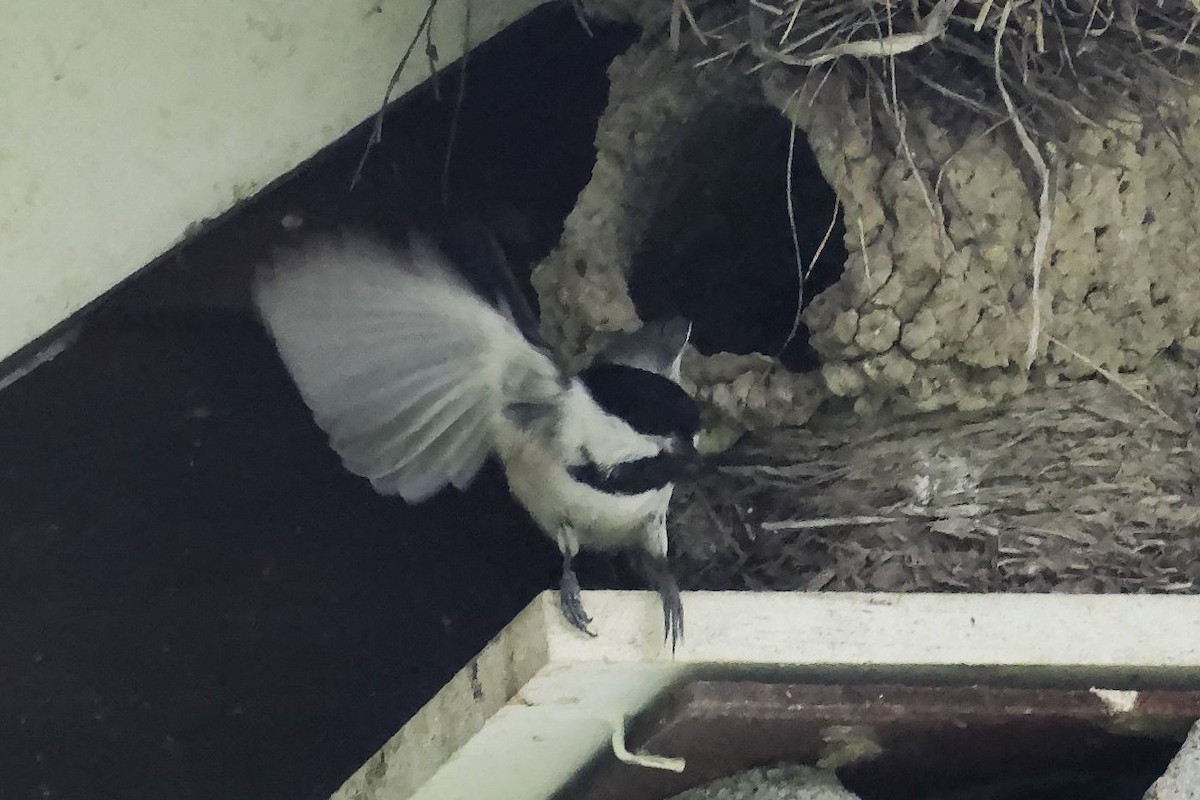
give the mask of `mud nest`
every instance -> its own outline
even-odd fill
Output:
[[[705,412],[704,446],[721,465],[677,496],[671,524],[675,563],[690,586],[710,588],[1181,591],[1196,589],[1195,392],[1189,375],[1200,360],[1199,174],[1187,154],[1200,152],[1200,92],[1195,87],[1197,5],[1186,2],[820,2],[754,3],[597,0],[591,11],[640,22],[646,35],[610,67],[610,102],[597,130],[597,163],[554,252],[533,271],[546,334],[568,362],[583,363],[611,331],[636,328],[649,313],[688,313],[689,296],[707,293],[725,301],[698,307],[697,338],[684,360],[684,381]],[[740,336],[725,334],[751,284],[774,299]],[[765,113],[785,120],[786,146],[775,149],[769,127],[745,126]],[[746,170],[761,172],[774,159],[779,179],[746,192]],[[744,221],[755,216],[778,227],[768,234]]]
[[[1137,13],[1089,3],[1083,18],[1061,3],[814,3],[769,5],[634,3],[648,36],[612,65],[610,104],[599,126],[596,168],[568,221],[559,249],[534,272],[550,338],[568,358],[588,356],[609,331],[634,327],[641,321],[629,284],[664,266],[647,257],[666,236],[682,241],[740,229],[700,208],[702,191],[674,192],[684,174],[718,194],[731,184],[719,161],[688,156],[696,139],[722,140],[728,159],[756,163],[762,136],[730,135],[725,118],[774,110],[797,126],[791,146],[776,156],[781,177],[798,161],[812,160],[811,174],[793,174],[789,194],[764,186],[756,210],[776,223],[787,247],[757,259],[793,281],[809,270],[823,231],[836,229],[841,265],[809,272],[802,299],[790,304],[822,373],[814,377],[780,369],[774,348],[750,353],[706,343],[687,371],[708,413],[709,446],[718,450],[746,431],[803,423],[830,394],[854,399],[863,414],[889,405],[905,412],[992,407],[1046,380],[1144,368],[1165,348],[1200,353],[1200,274],[1190,268],[1197,254],[1196,172],[1184,154],[1200,151],[1200,96],[1192,82],[1190,27],[1200,16],[1187,4],[1129,4]],[[891,58],[821,57],[872,32],[921,42]],[[753,281],[735,258],[723,265],[693,265],[695,280]],[[755,251],[765,238],[732,238],[731,252]],[[621,2],[596,3],[611,16],[624,13]],[[775,35],[808,48],[761,44]],[[662,219],[691,220],[694,228],[663,226]],[[1000,79],[983,67],[999,55]],[[1053,89],[1062,103],[1037,99]],[[796,66],[802,50],[815,66]]]

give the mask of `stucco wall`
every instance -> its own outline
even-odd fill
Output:
[[[376,110],[389,78],[427,8],[426,0],[68,0],[58,3],[10,3],[0,27],[0,360],[13,354],[180,241],[200,221],[219,215],[335,140]],[[488,0],[472,4],[472,41],[479,43],[544,0]],[[466,0],[440,0],[433,35],[443,66],[460,56]],[[399,93],[419,83],[429,73],[421,44],[400,82]]]

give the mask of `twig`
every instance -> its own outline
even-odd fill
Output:
[[[994,110],[979,102],[967,97],[963,93],[956,92],[930,78],[917,70],[913,70],[912,65],[904,64],[911,76],[916,78],[920,82],[942,95],[974,111],[981,116],[995,116]]]
[[[681,32],[683,13],[684,0],[674,0],[669,25],[669,42],[671,51],[678,53],[680,46]]]
[[[1162,34],[1152,31],[1144,33],[1147,39],[1174,49],[1180,52],[1195,56],[1200,55],[1200,47],[1188,44],[1186,40],[1179,42],[1174,41]]]
[[[797,282],[798,280],[796,311],[791,329],[780,348],[778,358],[791,342],[798,330],[805,288],[805,273],[800,249],[793,194],[793,182],[794,160],[797,125],[790,115],[788,107],[796,100],[799,94],[797,89],[784,105],[784,115],[789,124],[788,152],[786,162],[785,186],[788,220],[797,270]]]
[[[799,49],[809,42],[831,32],[835,34],[844,24],[842,20],[835,20],[811,32],[800,39],[792,42],[778,52],[785,54],[789,54]]]
[[[785,13],[780,7],[772,5],[762,0],[749,0],[751,5],[772,14],[777,17],[781,16]]]
[[[1091,33],[1091,28],[1099,9],[1100,0],[1093,0],[1092,9],[1084,30],[1081,34],[1080,41],[1077,51],[1077,55],[1082,52],[1083,47],[1088,35]]]
[[[816,87],[810,94],[808,101],[810,107],[814,106],[817,99],[822,89],[833,74],[835,69],[835,65],[831,64],[826,69],[823,75],[817,83]],[[812,74],[810,71],[810,75],[806,78],[806,85]]]
[[[382,136],[383,118],[391,98],[391,94],[397,84],[402,73],[417,44],[426,28],[430,25],[438,0],[429,0],[424,16],[400,61],[391,77],[379,109],[376,113],[372,130],[367,143],[351,178],[349,189],[353,190],[361,177],[366,161],[372,148],[381,141]]]
[[[697,61],[693,66],[697,68],[703,67],[721,60],[732,57],[742,50],[746,47],[746,43],[744,42],[732,48],[728,49],[709,57]]]
[[[441,83],[438,78],[437,69],[437,64],[440,59],[437,48],[433,41],[433,35],[434,21],[431,16],[429,23],[425,27],[425,38],[426,42],[425,51],[428,61],[430,80],[432,82],[435,102],[440,104],[441,100]]]
[[[784,112],[790,123],[788,156],[786,166],[785,188],[787,195],[787,206],[789,223],[797,269],[797,279],[798,283],[796,303],[796,310],[790,330],[775,358],[780,358],[797,334],[801,321],[806,285],[817,261],[826,247],[836,223],[840,206],[840,200],[836,200],[830,222],[824,235],[806,267],[804,267],[800,250],[793,195],[793,180],[795,145],[797,127],[787,113],[787,107],[796,100],[799,93],[797,90],[786,103]]]
[[[934,199],[916,162],[915,156],[908,142],[907,133],[907,119],[901,109],[896,88],[895,75],[895,64],[892,60],[891,70],[892,103],[898,128],[898,135],[900,148],[911,171],[933,223],[938,227],[939,231],[944,231],[944,211],[941,207],[940,202],[935,206]]]
[[[770,52],[770,57],[789,65],[811,67],[845,56],[859,58],[890,57],[917,49],[940,37],[945,32],[947,21],[960,0],[941,0],[926,17],[921,31],[896,33],[880,38],[852,41],[830,47],[806,57],[791,56],[778,51]]]
[[[464,8],[463,37],[463,54],[461,60],[457,94],[451,120],[441,178],[441,198],[443,206],[448,205],[451,160],[458,129],[465,92],[471,40],[470,35],[471,14],[473,4],[472,0],[466,0]]]
[[[974,22],[973,28],[975,32],[980,32],[993,5],[993,0],[985,0]]]
[[[844,526],[884,524],[900,521],[899,518],[880,516],[848,516],[840,517],[819,518],[808,520],[795,519],[764,522],[760,527],[766,531],[785,531],[815,529]]]
[[[681,4],[684,16],[688,22],[689,26],[701,44],[707,44],[707,36],[699,26],[695,17],[691,9],[686,0],[681,0]]]
[[[1029,339],[1025,356],[1024,369],[1029,372],[1036,354],[1041,332],[1040,281],[1051,226],[1050,185],[1050,175],[1044,158],[1021,122],[1014,104],[1005,86],[1001,65],[1002,39],[1013,4],[1013,0],[1007,0],[1001,14],[994,45],[994,73],[997,86],[1021,145],[1041,179],[1041,190],[1039,200],[1039,225],[1034,245],[1033,260],[1032,312]]]
[[[1045,44],[1044,27],[1044,17],[1042,4],[1039,0],[1035,5],[1035,39],[1038,54],[1045,54],[1046,50]]]
[[[863,259],[865,276],[868,290],[872,280],[864,228],[862,223],[861,214],[856,220],[858,228],[860,247]]]
[[[1178,433],[1183,433],[1183,427],[1159,406],[1123,381],[1119,376],[1098,363],[1070,347],[1057,338],[1051,335],[1047,335],[1047,339],[1087,365],[1115,385],[1136,399],[1148,409],[1156,413],[1171,424],[1172,430]]]
[[[572,6],[574,10],[577,20],[589,38],[594,38],[594,33],[586,17],[586,13],[581,0],[571,0]]]
[[[804,4],[804,0],[799,0],[795,4],[793,11],[786,26],[779,39],[778,46],[782,47],[790,36],[802,8]],[[1200,0],[1196,0],[1199,4]]]
[[[818,260],[825,250],[837,222],[841,208],[840,199],[836,198],[829,224],[822,238],[803,273],[799,287],[797,311],[794,317],[792,328],[780,351],[780,356],[798,332],[803,307],[804,288],[807,284]]]

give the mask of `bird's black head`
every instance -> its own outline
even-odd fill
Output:
[[[594,364],[581,372],[578,376],[596,403],[608,413],[623,420],[639,433],[655,436],[677,437],[689,446],[701,427],[699,410],[693,399],[677,384],[668,378],[648,371],[618,364]]]

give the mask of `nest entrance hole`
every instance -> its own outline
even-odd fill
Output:
[[[804,134],[797,130],[793,149],[789,145],[790,123],[773,107],[730,104],[709,111],[686,133],[668,167],[664,186],[640,251],[634,256],[629,284],[632,299],[642,320],[676,313],[693,321],[692,343],[705,356],[717,352],[778,354],[785,367],[800,372],[820,367],[817,355],[808,342],[808,329],[802,323],[790,343],[784,347],[797,313],[799,271],[788,208],[787,174],[790,149],[792,160],[792,199],[801,266],[806,269],[825,236],[836,208],[837,196],[822,175]],[[805,282],[804,305],[839,280],[847,258],[840,212],[825,246]]]

